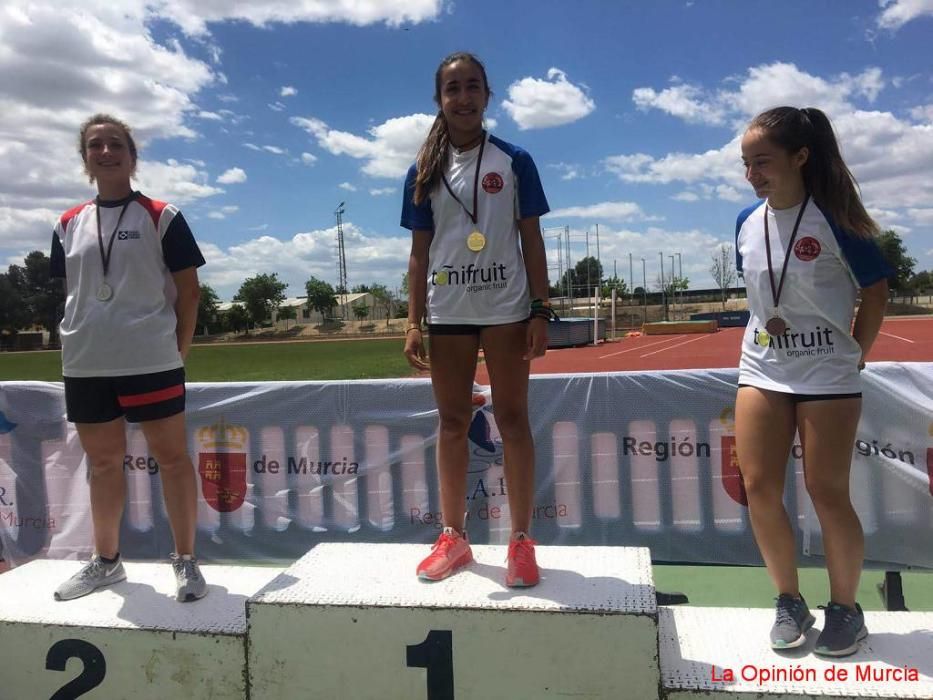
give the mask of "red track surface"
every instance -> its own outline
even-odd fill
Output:
[[[532,361],[531,374],[717,368],[738,366],[743,328],[724,328],[715,333],[640,336],[602,343],[596,346],[551,350],[543,357]],[[933,361],[933,317],[913,318],[886,318],[867,361]],[[476,381],[488,385],[488,375],[483,364],[478,367]]]

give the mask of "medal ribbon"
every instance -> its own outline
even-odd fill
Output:
[[[486,140],[486,133],[483,131],[474,177],[473,202],[473,212],[471,213],[453,191],[445,176],[442,173],[441,177],[444,184],[449,193],[462,208],[476,227],[478,220],[478,190],[480,169]]]
[[[129,205],[135,198],[135,192],[123,206],[118,217],[116,224],[110,236],[107,249],[105,254],[103,239],[101,229],[101,223],[99,199],[95,201],[97,224],[97,234],[101,259],[103,268],[103,274],[106,279],[112,252],[112,247],[121,221]]]
[[[767,262],[774,309],[778,308],[779,299],[782,291],[791,251],[794,243],[803,214],[810,198],[809,192],[805,198],[802,204],[794,225],[792,233],[788,244],[778,285],[776,289],[773,273],[772,258],[769,237],[768,212],[768,206],[766,202],[764,212],[764,219],[765,241]]]

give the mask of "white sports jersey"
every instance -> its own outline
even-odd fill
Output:
[[[805,394],[833,394],[861,392],[857,366],[862,353],[851,333],[857,287],[867,287],[889,276],[891,271],[874,241],[859,238],[839,229],[811,199],[806,205],[790,255],[777,315],[787,323],[787,330],[779,336],[770,336],[765,329],[768,319],[775,315],[765,247],[765,202],[761,201],[745,210],[738,217],[736,228],[737,270],[744,273],[750,316],[743,340],[738,383],[781,392]],[[779,211],[767,206],[774,285],[778,287],[789,241],[800,209],[800,205]]]
[[[177,295],[172,273],[204,264],[204,260],[184,218],[175,206],[150,199],[137,192],[126,199],[115,202],[99,202],[100,226],[105,252],[123,207],[127,205],[114,239],[106,282],[113,290],[112,298],[100,301],[96,294],[105,280],[97,232],[97,209],[93,200],[66,211],[54,228],[50,264],[52,276],[66,278],[67,293],[64,316],[60,325],[64,377],[120,376],[153,373],[183,367],[177,345],[175,303]]]
[[[529,318],[530,301],[527,277],[521,251],[517,220],[545,214],[550,210],[534,163],[528,152],[487,134],[482,156],[477,196],[478,220],[476,225],[443,183],[439,184],[421,204],[416,206],[413,201],[417,165],[410,167],[404,189],[401,225],[409,230],[433,230],[427,273],[427,319],[430,324],[470,324],[491,325],[515,322]],[[451,189],[465,206],[472,211],[475,176],[480,147],[461,153],[450,148],[444,175]],[[467,238],[476,229],[485,236],[485,246],[476,253],[467,246]]]

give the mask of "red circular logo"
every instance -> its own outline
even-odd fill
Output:
[[[818,240],[812,237],[807,236],[799,240],[794,247],[794,252],[797,258],[803,261],[808,262],[817,258],[821,252],[821,246]]]
[[[500,192],[504,185],[502,177],[497,172],[490,172],[485,175],[482,180],[482,186],[485,192],[492,194]]]

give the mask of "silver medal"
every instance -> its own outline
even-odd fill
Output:
[[[112,298],[113,294],[113,290],[111,286],[105,282],[102,282],[97,292],[96,297],[101,302],[108,301]]]

